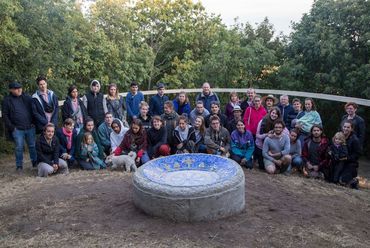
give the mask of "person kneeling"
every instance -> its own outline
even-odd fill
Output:
[[[207,153],[210,154],[219,155],[223,156],[228,157],[230,156],[229,152],[230,146],[230,135],[227,129],[221,126],[220,124],[220,120],[218,116],[212,116],[210,119],[210,127],[206,129],[205,140],[205,144],[207,148]]]
[[[63,174],[68,174],[68,167],[67,162],[59,157],[59,142],[57,138],[54,134],[55,134],[55,127],[53,123],[48,123],[44,128],[43,134],[39,137],[36,143],[37,156],[38,168],[38,177],[46,177],[51,174],[59,172]]]
[[[254,142],[253,137],[250,131],[246,130],[245,129],[244,121],[240,120],[236,122],[236,130],[233,131],[231,135],[231,158],[242,166],[246,166],[247,168],[252,169],[253,168],[253,164],[252,157],[254,149]]]
[[[291,162],[291,156],[289,155],[290,149],[290,140],[288,135],[282,133],[285,126],[284,122],[281,120],[276,120],[274,123],[273,136],[266,138],[263,145],[263,150],[262,152],[264,159],[265,170],[270,174],[275,174],[279,168],[280,173],[285,172]]]

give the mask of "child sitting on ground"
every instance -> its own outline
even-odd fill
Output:
[[[98,157],[99,151],[97,144],[94,141],[92,134],[88,132],[84,134],[83,141],[81,147],[81,157],[83,157],[87,163],[90,163],[91,167],[91,169],[96,169],[94,170],[101,169],[105,169],[106,167],[105,163]]]

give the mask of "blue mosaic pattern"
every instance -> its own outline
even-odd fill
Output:
[[[204,154],[180,154],[161,158],[150,161],[144,165],[143,172],[144,177],[152,181],[157,183],[176,187],[210,185],[221,182],[236,175],[237,171],[237,164],[230,160],[222,157]]]

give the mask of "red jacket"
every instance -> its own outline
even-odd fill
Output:
[[[327,138],[322,136],[320,144],[317,150],[317,153],[318,151],[320,161],[319,166],[319,170],[321,170],[323,168],[330,166],[330,162],[329,157],[327,151],[329,146],[329,142]],[[302,157],[305,163],[307,163],[308,160],[309,162],[309,147],[312,141],[312,140],[310,137],[304,144],[302,152]]]
[[[257,130],[257,128],[259,121],[263,119],[263,118],[267,113],[266,109],[262,106],[257,110],[254,106],[249,106],[245,111],[243,120],[247,131],[248,129],[255,137]]]

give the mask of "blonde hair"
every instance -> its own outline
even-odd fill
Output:
[[[336,132],[332,139],[333,143],[335,143],[335,139],[338,139],[339,140],[341,145],[344,145],[346,143],[346,139],[345,135],[341,132],[337,132],[337,134]]]
[[[95,142],[92,134],[93,133],[87,132],[85,133],[84,134],[83,139],[83,143],[86,144],[87,144],[87,140],[89,139],[90,136],[93,140],[93,142]]]
[[[139,105],[140,109],[141,108],[145,106],[149,108],[149,104],[147,102],[143,101],[141,101]]]

